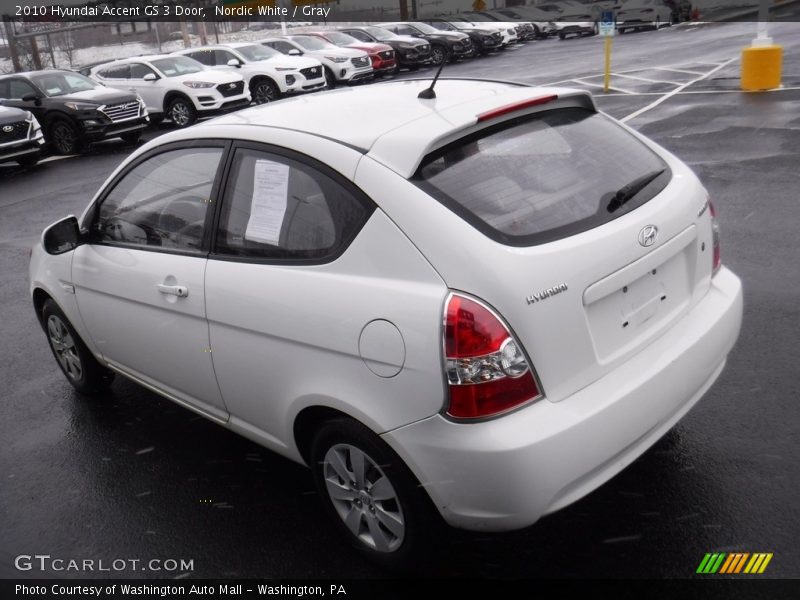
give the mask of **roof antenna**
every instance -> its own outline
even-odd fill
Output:
[[[437,97],[435,92],[434,87],[440,75],[445,64],[450,58],[450,52],[448,48],[442,61],[431,84],[428,88],[422,90],[418,95],[418,99],[434,99]]]

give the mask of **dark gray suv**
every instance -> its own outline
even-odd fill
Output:
[[[0,98],[5,106],[11,106],[30,111],[42,125],[45,140],[58,154],[73,154],[79,152],[83,146],[91,142],[113,137],[120,137],[125,141],[131,143],[138,141],[142,131],[150,123],[145,105],[135,93],[102,86],[77,72],[57,70],[39,71],[13,74],[0,77]]]

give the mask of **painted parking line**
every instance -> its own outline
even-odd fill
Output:
[[[677,82],[665,80],[657,80],[628,74],[623,72],[619,73],[615,72],[611,72],[612,77],[620,77],[637,80],[649,83],[662,84],[667,84],[677,86],[683,85],[681,82]]]
[[[586,80],[592,78],[598,78],[603,76],[593,76],[585,78],[569,80],[575,83],[588,86],[595,88],[604,88],[604,84],[593,83]],[[631,91],[620,88],[616,86],[609,86],[609,89],[617,91],[627,95],[633,95],[636,93]]]
[[[672,97],[694,84],[712,75],[738,58],[739,57],[733,57],[727,61],[720,64],[703,75],[699,76],[692,80],[663,95],[651,103],[640,109],[622,118],[621,122],[625,123],[651,110]]]
[[[697,71],[691,70],[671,67],[649,67],[652,69],[656,70],[673,72],[689,74],[700,76],[704,73]]]
[[[39,164],[50,162],[58,161],[61,160],[75,157],[80,155],[76,154],[74,155],[64,155],[54,156],[48,157],[39,161]]]
[[[692,95],[715,94],[762,94],[765,92],[759,91],[747,91],[735,89],[727,90],[686,90],[674,95]],[[597,99],[612,97],[637,96],[652,96],[654,97],[663,95],[663,92],[625,92],[627,93],[605,94],[594,97]],[[787,91],[800,91],[800,86],[782,87],[769,90],[769,93]]]

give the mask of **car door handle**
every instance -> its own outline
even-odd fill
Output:
[[[182,298],[188,296],[189,292],[187,287],[178,285],[172,285],[158,284],[156,287],[160,293],[170,295],[174,295]]]

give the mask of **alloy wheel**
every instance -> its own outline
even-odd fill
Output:
[[[342,520],[349,531],[361,542],[368,547],[379,552],[392,552],[402,544],[405,534],[406,526],[399,499],[392,483],[378,464],[359,448],[348,444],[336,444],[328,449],[323,460],[323,475],[327,492],[336,512]]]
[[[191,119],[190,109],[186,103],[182,101],[173,103],[170,115],[174,124],[180,127],[188,125]]]
[[[53,137],[53,143],[57,151],[61,154],[70,154],[75,151],[76,143],[76,136],[74,131],[71,126],[64,122],[58,122],[53,127],[52,135]]]
[[[273,86],[267,82],[259,82],[253,91],[253,100],[258,104],[268,103],[276,100],[277,98],[276,92]]]
[[[75,381],[80,381],[83,375],[83,367],[73,338],[63,321],[57,315],[50,315],[47,321],[48,338],[58,361],[66,374]]]

